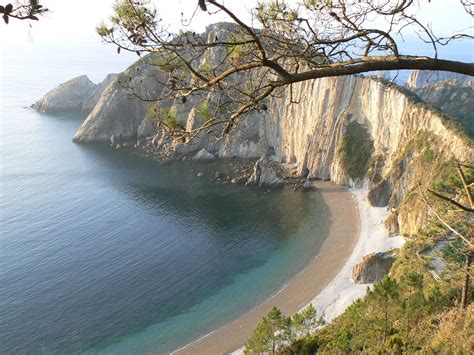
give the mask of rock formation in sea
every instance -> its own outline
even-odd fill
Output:
[[[255,164],[252,175],[251,175],[246,184],[248,186],[254,186],[276,188],[282,188],[284,185],[284,181],[278,177],[274,169],[272,168],[270,159],[266,156],[262,156]]]
[[[59,86],[48,92],[43,98],[32,105],[33,108],[41,112],[53,112],[76,111],[82,111],[83,105],[90,97],[97,87],[86,75],[82,75],[59,85]]]
[[[73,139],[74,141],[79,142],[108,141],[113,134],[115,137],[121,136],[125,138],[135,136],[140,132],[144,135],[155,133],[147,128],[146,114],[148,110],[148,103],[139,98],[157,97],[163,88],[162,82],[166,82],[167,77],[166,73],[156,70],[151,64],[153,64],[151,56],[138,61],[122,73],[113,78],[110,83],[103,91],[95,106],[77,132]]]
[[[104,81],[98,84],[93,83],[86,75],[79,76],[59,85],[59,86],[48,92],[43,98],[32,105],[32,107],[38,111],[46,113],[73,111],[88,113],[92,111],[101,97],[104,91],[111,82],[116,78],[117,74],[108,74]]]
[[[395,260],[396,250],[389,250],[391,251],[374,253],[364,256],[361,262],[356,265],[353,270],[352,278],[355,283],[373,283],[381,280],[384,276],[388,274],[392,265]]]
[[[312,179],[331,180],[340,185],[368,187],[368,200],[374,206],[387,207],[393,212],[386,223],[391,233],[413,234],[422,226],[427,212],[415,203],[409,207],[403,201],[420,180],[427,179],[426,170],[430,162],[440,164],[454,158],[466,161],[474,161],[473,141],[463,132],[452,127],[448,116],[431,106],[407,89],[381,79],[358,76],[331,77],[294,84],[292,92],[267,100],[268,110],[251,114],[221,140],[216,140],[205,132],[198,134],[193,141],[184,143],[171,140],[157,132],[155,123],[146,116],[152,106],[139,98],[159,97],[170,78],[170,73],[151,65],[157,57],[149,56],[140,60],[112,81],[102,93],[96,105],[74,136],[76,142],[108,141],[112,135],[126,137],[148,136],[151,145],[163,155],[171,158],[192,157],[202,151],[219,158],[258,158],[269,155],[272,161],[290,166],[298,175]],[[206,119],[202,104],[213,106],[215,98],[206,93],[189,97],[184,103],[180,100],[161,102],[160,109],[173,113],[174,123],[190,131],[199,126]],[[217,24],[208,27],[203,37],[211,40],[217,36],[221,39],[229,29],[229,24]],[[223,54],[212,47],[199,59],[203,66]],[[344,150],[347,146],[362,138],[365,142],[354,151]],[[413,74],[412,82],[417,83],[425,73]],[[265,160],[260,162],[254,175],[258,174]],[[293,105],[291,97],[298,97],[299,103]],[[250,179],[260,185],[255,176]]]

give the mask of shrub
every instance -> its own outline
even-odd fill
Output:
[[[346,128],[346,132],[343,139],[340,151],[343,166],[345,170],[351,178],[357,178],[362,179],[365,175],[368,169],[371,156],[374,150],[373,142],[367,130],[360,124],[354,121],[350,123]]]

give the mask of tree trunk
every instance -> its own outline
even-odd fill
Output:
[[[467,308],[468,300],[469,289],[470,275],[471,257],[471,253],[469,251],[466,255],[465,260],[465,276],[464,281],[461,298],[461,306],[464,310],[465,309]]]

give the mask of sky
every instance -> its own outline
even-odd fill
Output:
[[[2,41],[0,51],[6,48],[36,48],[66,42],[68,46],[99,46],[101,41],[95,30],[96,26],[103,20],[107,20],[112,13],[112,6],[115,0],[42,0],[41,4],[51,10],[37,22],[33,21],[30,28],[28,21],[12,21],[8,26],[0,22],[0,37]],[[420,0],[420,10],[418,19],[424,22],[429,22],[437,33],[444,34],[459,30],[463,30],[474,25],[472,17],[465,13],[459,5],[459,0]],[[185,16],[190,16],[196,8],[197,0],[153,0],[159,12],[166,21],[176,27],[180,26],[180,14],[182,10]],[[226,5],[235,11],[241,17],[250,20],[249,10],[257,5],[257,0],[227,0]],[[209,15],[201,12],[194,24],[192,30],[201,31],[209,24],[228,19],[224,16]],[[474,58],[473,40],[459,50],[465,51]],[[0,0],[2,4],[9,0]],[[410,42],[410,38],[406,38],[406,42]],[[110,46],[110,51],[115,50]],[[472,27],[470,33],[474,33]]]

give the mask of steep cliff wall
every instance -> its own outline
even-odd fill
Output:
[[[374,156],[384,156],[384,167],[380,172],[383,176],[392,169],[395,161],[408,142],[422,132],[430,132],[440,138],[439,150],[462,159],[471,159],[473,155],[472,149],[465,148],[468,141],[463,134],[450,131],[442,114],[429,106],[409,96],[394,85],[388,85],[376,80],[353,76],[336,78],[328,78],[300,83],[293,88],[293,96],[299,98],[301,104],[290,104],[290,94],[273,102],[267,118],[264,120],[262,138],[270,145],[274,147],[278,159],[285,162],[296,162],[301,172],[308,167],[311,177],[332,180],[341,184],[352,184],[351,177],[346,174],[338,153],[348,122],[356,121],[366,128],[373,140]]]
[[[309,171],[309,178],[329,179],[337,183],[353,186],[364,182],[350,174],[350,170],[344,162],[343,151],[348,128],[351,122],[356,122],[365,129],[372,139],[373,149],[370,155],[371,160],[364,179],[369,189],[369,201],[376,206],[387,206],[394,210],[387,226],[392,233],[414,234],[423,224],[427,209],[415,205],[420,201],[402,204],[420,181],[426,183],[436,178],[441,165],[453,158],[470,162],[474,161],[474,150],[472,141],[463,133],[451,128],[447,119],[443,114],[396,85],[377,80],[354,76],[328,78],[300,83],[293,88],[293,97],[299,97],[300,104],[290,104],[290,95],[273,101],[267,118],[261,120],[260,138],[265,144],[274,148],[276,159],[282,162],[294,163],[300,172]],[[356,148],[354,156],[349,158],[358,159]]]
[[[271,154],[274,160],[291,165],[301,174],[307,174],[311,178],[331,180],[339,184],[353,186],[368,185],[370,202],[376,206],[387,206],[394,212],[386,223],[391,233],[414,234],[423,225],[427,209],[414,199],[406,204],[407,198],[416,188],[419,182],[427,184],[438,176],[444,164],[454,158],[469,162],[474,161],[474,150],[472,141],[462,132],[452,128],[449,119],[441,112],[425,103],[405,89],[384,81],[358,76],[347,76],[303,82],[293,86],[293,93],[271,100],[268,104],[269,109],[266,113],[254,114],[245,120],[221,142],[212,142],[204,132],[191,144],[174,143],[162,139],[159,148],[174,152],[176,156],[191,154],[203,148],[223,158],[241,157],[245,158]],[[357,128],[365,132],[371,142],[371,149],[365,149],[366,157],[360,157],[362,149],[357,136],[350,138],[355,149],[345,152],[344,147],[350,144],[348,130]],[[354,174],[346,161],[369,161],[361,174]],[[194,125],[197,114],[191,108],[186,127],[190,130]],[[291,97],[298,98],[299,103],[291,104]],[[189,106],[184,111],[189,112]]]

